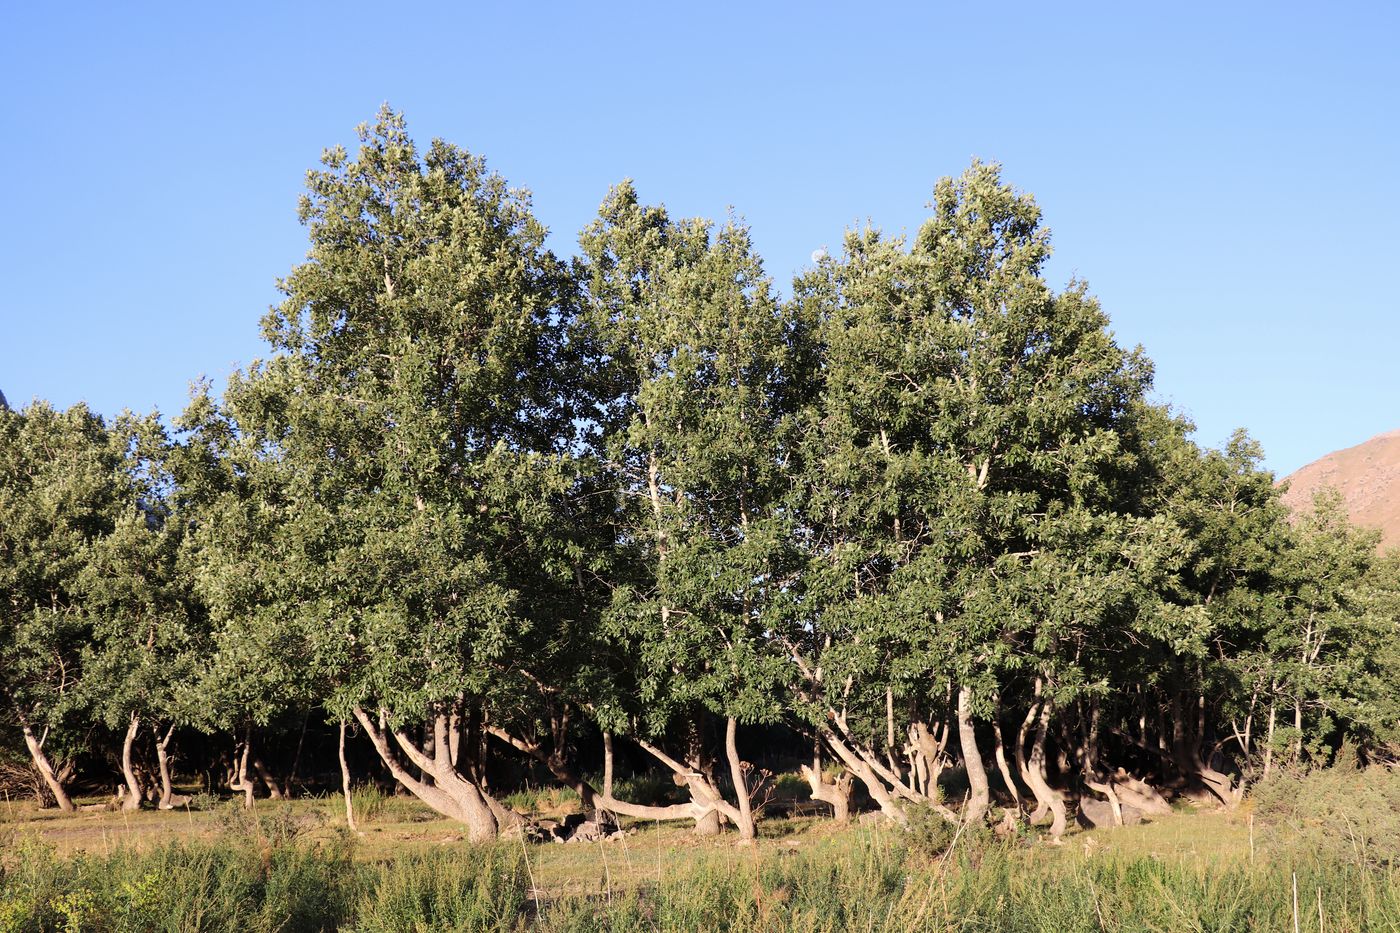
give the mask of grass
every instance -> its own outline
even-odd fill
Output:
[[[703,839],[674,824],[635,823],[625,840],[591,844],[467,846],[460,827],[403,798],[365,799],[359,837],[345,830],[339,798],[260,804],[251,816],[228,804],[201,812],[86,813],[62,817],[13,807],[0,827],[0,932],[168,930],[301,931],[577,930],[906,931],[1292,930],[1296,876],[1299,930],[1333,931],[1400,930],[1400,869],[1288,845],[1289,826],[1255,825],[1252,847],[1250,813],[1183,812],[1148,825],[1069,835],[1059,848],[1024,839],[1005,844],[983,835],[962,836],[947,856],[931,855],[903,831],[879,827],[835,828],[828,820],[796,818],[765,821],[759,844],[738,848],[731,836]]]

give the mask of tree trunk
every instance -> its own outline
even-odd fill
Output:
[[[274,777],[259,756],[251,756],[251,763],[259,778],[268,790],[270,798],[274,800],[284,800],[286,796]]]
[[[251,726],[245,732],[245,738],[241,752],[237,757],[236,772],[238,784],[233,786],[233,789],[242,791],[244,795],[244,808],[250,810],[254,807],[254,785],[249,772],[249,757],[251,753]]]
[[[1270,704],[1263,772],[1263,778],[1268,779],[1272,766],[1277,715],[1276,703],[1272,698]]]
[[[911,769],[917,776],[915,790],[929,800],[937,801],[939,778],[943,768],[944,754],[950,731],[945,723],[940,723],[938,729],[930,729],[925,722],[917,721],[910,724],[908,731],[914,765]]]
[[[614,772],[613,734],[605,730],[602,734],[604,762],[603,783],[603,796],[612,797]]]
[[[346,755],[346,721],[342,718],[339,723],[339,737],[338,752],[346,817],[349,829],[353,832],[358,830],[354,815],[353,808],[351,786],[351,777]]]
[[[1294,725],[1295,733],[1292,756],[1294,767],[1301,765],[1303,740],[1303,720],[1302,705],[1300,701],[1294,700]]]
[[[1028,818],[1032,826],[1038,824],[1050,810],[1049,797],[1041,793],[1038,789],[1025,753],[1026,746],[1030,738],[1032,728],[1037,720],[1042,702],[1039,698],[1040,684],[1037,680],[1036,698],[1032,702],[1018,731],[1014,755],[1018,770],[1023,781],[1031,790],[1037,804]]]
[[[1115,826],[1124,826],[1124,819],[1120,799],[1111,779],[1100,780],[1098,760],[1100,712],[1097,698],[1091,698],[1089,702],[1090,712],[1088,718],[1087,730],[1081,756],[1081,764],[1083,779],[1087,788],[1104,795],[1107,799]]]
[[[23,736],[35,767],[62,812],[75,812],[75,807],[56,771],[43,748],[48,733],[42,738],[37,738],[28,723],[24,722],[22,726]]]
[[[801,765],[801,772],[811,788],[812,799],[826,803],[832,807],[834,822],[843,823],[849,822],[852,778],[849,772],[843,774],[828,784],[822,767],[820,738],[815,738],[814,743],[812,765]]]
[[[738,755],[736,741],[737,722],[733,716],[727,718],[725,744],[731,779],[734,785],[739,818],[736,824],[742,841],[748,842],[757,838],[756,829],[745,771]]]
[[[139,716],[132,714],[123,740],[121,766],[126,788],[126,793],[122,801],[122,810],[139,810],[143,796],[142,787],[136,776],[133,766],[133,748],[140,724]]]
[[[969,687],[960,686],[957,697],[957,714],[959,735],[970,792],[964,817],[967,824],[977,824],[985,819],[990,803],[990,790],[982,756],[977,744],[975,729],[971,713],[971,696]]]
[[[497,726],[490,726],[488,730],[490,734],[547,767],[558,780],[578,793],[586,810],[600,809],[611,813],[640,819],[661,821],[699,818],[708,808],[694,802],[661,806],[639,805],[616,799],[610,793],[601,793],[572,769],[560,756],[548,754],[538,743],[525,741]],[[605,755],[611,755],[610,740],[605,748]]]
[[[998,701],[997,714],[993,720],[994,749],[995,757],[999,772],[1015,804],[1015,808],[1019,811],[1021,806],[1021,797],[1019,788],[1011,772],[1005,752],[1004,743],[1000,722],[1000,704]]]
[[[176,726],[172,723],[163,736],[156,743],[156,751],[158,763],[160,786],[160,795],[157,807],[162,810],[172,809],[174,795],[169,748]]]
[[[1238,801],[1231,778],[1213,769],[1204,762],[1201,755],[1199,734],[1184,727],[1182,715],[1184,705],[1179,696],[1173,698],[1175,760],[1178,768],[1186,775],[1197,779],[1228,808],[1234,807]]]
[[[1041,700],[1035,722],[1035,734],[1025,776],[1038,802],[1038,813],[1048,809],[1052,815],[1052,823],[1049,831],[1053,839],[1058,840],[1066,828],[1066,811],[1062,798],[1049,786],[1045,768],[1046,758],[1046,743],[1052,711],[1052,702],[1046,698]]]
[[[435,716],[435,734],[434,756],[430,757],[401,731],[390,729],[382,714],[378,725],[358,706],[354,711],[357,720],[365,730],[381,759],[394,777],[411,793],[437,812],[467,825],[469,839],[474,842],[486,842],[496,838],[502,828],[485,793],[473,782],[459,773],[451,764],[449,744],[446,740],[447,715]],[[432,780],[421,780],[408,771],[399,761],[390,742],[391,737],[413,765]]]

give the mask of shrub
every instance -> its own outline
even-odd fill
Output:
[[[1327,858],[1358,865],[1400,867],[1400,772],[1381,766],[1362,768],[1342,764],[1305,772],[1283,772],[1256,786],[1253,795],[1256,817],[1264,831],[1260,835],[1260,843],[1269,851],[1294,857]]]

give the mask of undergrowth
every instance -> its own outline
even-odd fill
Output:
[[[229,827],[215,840],[60,859],[32,841],[19,840],[0,856],[0,933],[39,931],[238,931],[246,933],[346,930],[356,933],[539,930],[915,931],[1292,930],[1296,889],[1299,930],[1394,930],[1400,923],[1400,872],[1396,868],[1302,852],[1273,852],[1257,861],[1085,856],[980,834],[945,840],[892,829],[852,830],[798,846],[697,847],[683,863],[616,887],[602,876],[596,889],[564,897],[533,888],[543,850],[510,843],[481,847],[457,845],[370,862],[356,861],[350,834],[312,839],[278,817]]]

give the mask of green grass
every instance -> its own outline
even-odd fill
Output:
[[[1237,820],[1217,814],[1185,814],[1152,826],[1072,836],[1063,847],[964,838],[947,858],[925,856],[901,830],[885,829],[830,831],[826,824],[792,822],[789,834],[747,847],[696,838],[678,828],[642,826],[623,843],[529,846],[520,844],[416,846],[367,856],[365,842],[289,809],[284,812],[232,818],[208,838],[62,857],[32,834],[16,837],[0,859],[0,933],[31,931],[351,930],[366,933],[533,929],[558,930],[914,931],[1289,930],[1293,925],[1293,878],[1297,878],[1300,930],[1318,930],[1319,904],[1326,931],[1400,929],[1400,872],[1316,857],[1304,852],[1251,857]]]
[[[680,824],[630,823],[626,839],[604,843],[468,846],[459,827],[410,799],[361,790],[356,794],[362,832],[347,831],[339,797],[275,804],[262,800],[250,815],[230,801],[200,811],[55,814],[11,807],[0,825],[0,933],[39,931],[370,931],[565,930],[908,931],[1292,930],[1296,876],[1299,930],[1339,931],[1400,930],[1400,867],[1390,861],[1349,857],[1353,846],[1319,846],[1279,804],[1232,814],[1187,810],[1147,825],[1086,833],[1072,830],[1058,847],[1031,836],[1004,843],[987,834],[915,833],[876,827],[839,828],[825,819],[766,819],[757,845],[736,846],[733,835],[701,839]],[[1284,799],[1300,800],[1298,788],[1288,784]]]

